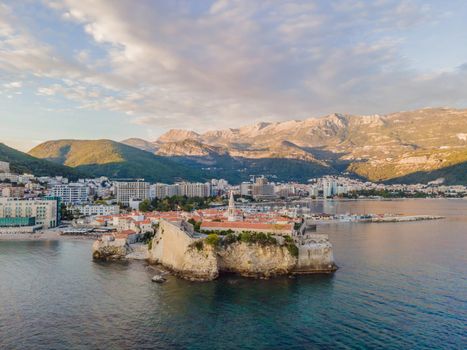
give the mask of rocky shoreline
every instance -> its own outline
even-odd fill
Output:
[[[278,237],[279,238],[268,237],[269,241],[264,242],[246,242],[230,237],[231,241],[227,243],[226,238],[212,243],[207,237],[192,236],[185,228],[186,223],[175,223],[162,221],[155,236],[149,245],[139,244],[130,244],[126,241],[118,239],[98,240],[93,243],[93,259],[106,261],[128,259],[147,260],[150,265],[161,266],[175,276],[192,281],[210,281],[218,278],[220,274],[232,273],[245,277],[266,279],[272,277],[284,275],[324,273],[332,273],[337,270],[333,255],[332,247],[326,235],[320,234],[310,234],[297,243],[290,238]]]
[[[183,228],[183,224],[177,224],[166,222],[162,222],[152,242],[149,262],[161,264],[182,278],[194,281],[207,281],[215,279],[222,273],[234,273],[245,277],[262,278],[294,274],[331,273],[337,270],[333,255],[332,247],[326,235],[320,234],[310,234],[295,242],[290,238],[279,237],[277,238],[269,237],[264,241],[247,241],[236,238],[230,237],[230,243],[227,236],[214,242],[212,239],[193,236]]]

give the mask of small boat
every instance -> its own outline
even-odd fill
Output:
[[[162,283],[166,282],[166,278],[165,278],[161,275],[156,275],[151,279],[152,281],[153,282],[158,283]]]

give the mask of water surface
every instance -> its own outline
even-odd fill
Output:
[[[73,241],[26,242],[0,242],[0,349],[150,349],[331,349],[377,349],[463,349],[467,347],[466,331],[467,315],[466,249],[467,245],[467,200],[406,200],[402,201],[330,202],[314,202],[314,210],[332,213],[361,212],[445,215],[446,220],[405,223],[365,224],[336,224],[321,226],[318,231],[329,233],[340,269],[332,276],[303,276],[293,279],[287,277],[268,280],[253,280],[230,276],[208,283],[192,283],[172,278],[164,285],[151,283],[152,271],[140,262],[107,264],[91,262],[91,242]]]

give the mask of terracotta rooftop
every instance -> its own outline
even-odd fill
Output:
[[[274,224],[264,223],[242,222],[210,222],[204,221],[201,226],[201,229],[205,228],[209,228],[230,229],[228,228],[235,229],[258,229],[275,231],[280,230],[293,230],[293,224]]]
[[[124,230],[116,233],[116,237],[120,235],[125,237],[129,235],[135,234],[137,233],[133,230]]]
[[[143,224],[151,224],[151,220],[150,219],[146,219],[141,221],[136,221],[135,223],[140,225]]]

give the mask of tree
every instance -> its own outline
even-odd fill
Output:
[[[63,203],[61,203],[60,210],[60,216],[62,220],[69,221],[74,219],[74,216],[72,210],[69,210],[67,206]]]
[[[209,234],[205,239],[206,244],[208,244],[213,246],[217,246],[218,245],[220,241],[220,237],[216,234]]]
[[[139,211],[144,212],[148,212],[153,210],[151,203],[149,199],[144,199],[139,205]]]

